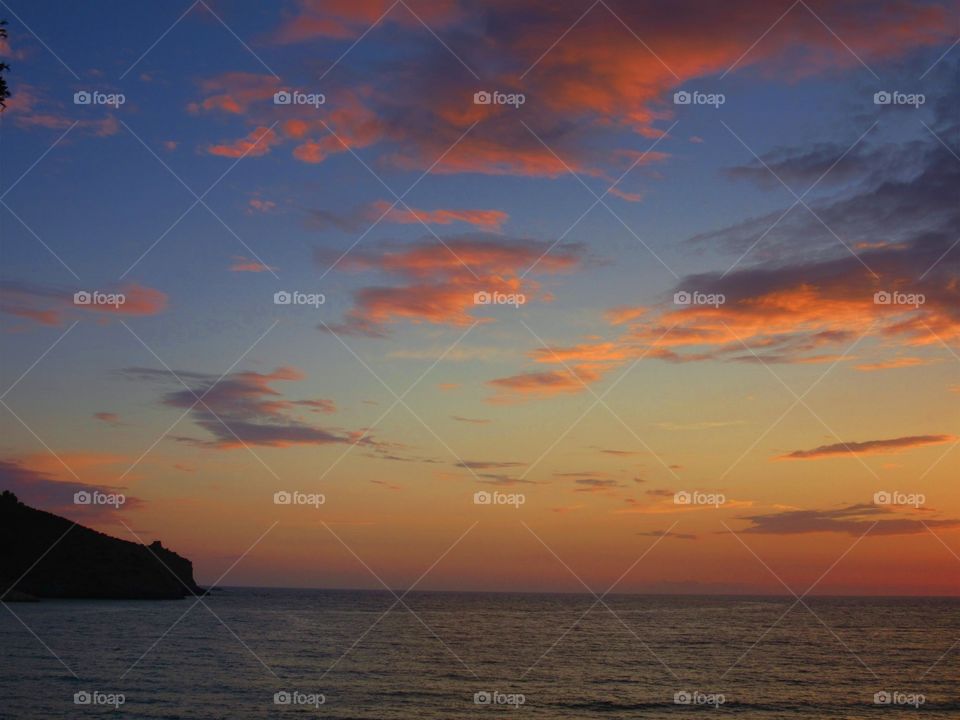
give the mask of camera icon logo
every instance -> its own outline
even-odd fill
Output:
[[[476,491],[473,496],[473,500],[474,504],[481,505],[488,505],[492,503],[492,493],[485,491]]]
[[[79,491],[74,494],[74,504],[81,505],[88,505],[92,503],[92,495],[87,491]]]
[[[274,694],[274,703],[280,705],[287,705],[291,704],[292,700],[292,695],[287,691],[280,691]]]
[[[489,305],[492,301],[492,297],[490,293],[486,291],[479,291],[474,293],[473,299],[475,305]]]
[[[92,103],[92,94],[87,91],[79,91],[74,94],[73,98],[74,104],[81,105],[88,105]]]
[[[273,298],[274,304],[281,305],[287,305],[291,304],[292,300],[292,294],[286,291],[279,291],[274,294]]]
[[[274,104],[279,105],[287,105],[291,104],[292,100],[292,94],[286,90],[282,90],[274,93],[273,100]]]
[[[91,704],[92,700],[92,696],[90,692],[86,691],[81,691],[74,693],[74,703],[78,705],[87,705]]]
[[[674,494],[674,503],[678,505],[689,505],[692,501],[692,497],[690,492],[684,491],[679,491]]]
[[[679,305],[690,305],[692,302],[692,296],[690,292],[684,291],[679,291],[674,294],[674,304]]]
[[[679,105],[687,105],[691,104],[692,100],[692,96],[690,92],[683,90],[685,91],[678,91],[674,93],[673,100],[674,104]]]
[[[877,105],[887,105],[891,104],[892,100],[892,96],[890,92],[884,91],[879,91],[874,94],[874,103]]]
[[[87,305],[91,304],[92,296],[90,292],[84,291],[79,291],[75,293],[74,292],[73,301],[75,305]]]
[[[492,103],[492,96],[490,92],[486,91],[479,91],[474,94],[474,104],[481,105],[488,105]]]
[[[478,705],[490,705],[492,702],[492,694],[488,691],[481,691],[474,694],[474,703]]]
[[[874,504],[879,505],[888,505],[892,504],[893,500],[891,493],[884,491],[879,491],[874,494],[873,498]]]
[[[892,696],[890,692],[886,691],[880,691],[874,694],[874,703],[878,705],[888,705],[892,703]]]
[[[688,691],[678,691],[674,693],[674,703],[677,704],[690,705],[693,701],[692,694]]]
[[[273,498],[274,504],[281,505],[290,505],[292,502],[292,494],[286,491],[279,491],[274,494]]]
[[[892,294],[886,291],[879,291],[874,294],[874,303],[880,305],[887,305],[891,304],[892,300]]]

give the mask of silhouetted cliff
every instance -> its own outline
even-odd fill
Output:
[[[3,600],[44,598],[176,599],[203,592],[194,582],[192,562],[165,548],[157,541],[149,546],[118,539],[79,525],[62,517],[29,507],[19,502],[14,494],[6,491],[0,495],[0,592]]]

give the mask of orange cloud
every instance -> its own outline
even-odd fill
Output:
[[[864,363],[856,365],[856,369],[864,371],[871,371],[909,367],[931,364],[933,361],[928,359],[913,357],[900,357],[887,360],[868,363]]]
[[[429,224],[439,224],[444,225],[460,222],[472,225],[482,230],[499,231],[502,225],[509,217],[507,213],[497,210],[456,210],[452,209],[424,210],[395,207],[391,209],[391,203],[384,201],[378,201],[372,204],[370,213],[375,219],[386,212],[385,220],[401,224],[414,224],[422,222]]]
[[[592,133],[620,127],[652,139],[662,135],[659,125],[676,115],[669,94],[689,81],[720,73],[734,67],[794,78],[859,67],[859,60],[826,28],[833,29],[870,64],[904,56],[916,48],[951,41],[949,8],[890,0],[860,0],[817,7],[818,19],[801,3],[789,9],[791,15],[764,37],[777,15],[760,0],[733,0],[715,8],[684,0],[669,6],[614,0],[588,8],[556,5],[548,0],[531,0],[521,6],[502,0],[481,3],[427,2],[392,7],[387,0],[300,0],[294,13],[273,32],[273,39],[284,44],[319,38],[357,38],[390,10],[373,33],[389,33],[401,43],[407,30],[423,33],[421,22],[461,39],[454,51],[485,80],[470,88],[470,77],[439,43],[424,50],[425,68],[413,77],[404,63],[377,66],[377,81],[364,100],[372,113],[383,120],[370,142],[389,141],[394,146],[385,159],[403,168],[424,168],[448,151],[433,172],[511,174],[556,177],[566,174],[568,165],[579,173],[608,177],[611,165],[632,160],[623,147],[599,154]],[[521,109],[472,103],[473,92],[485,89],[524,93],[529,98]],[[294,155],[305,162],[322,162],[336,147],[315,137],[297,147]],[[520,118],[557,150],[562,162],[518,122]],[[644,194],[615,187],[611,193],[635,202]],[[467,128],[481,119],[480,125],[451,149]],[[643,162],[655,162],[664,156],[652,152]],[[343,123],[336,132],[349,132],[350,126]]]
[[[249,198],[248,205],[251,210],[264,213],[270,212],[276,209],[277,205],[274,201],[259,199],[261,198]]]
[[[238,158],[246,156],[260,156],[268,153],[273,145],[277,144],[278,140],[277,133],[269,128],[261,126],[252,131],[244,138],[228,143],[210,146],[207,151],[213,155],[231,158]]]
[[[567,347],[535,348],[528,354],[540,363],[589,365],[595,380],[613,368],[642,357],[672,362],[750,362],[806,364],[836,362],[846,357],[838,349],[848,347],[872,328],[881,344],[937,347],[940,341],[960,338],[960,285],[952,262],[938,263],[951,249],[950,237],[922,237],[913,242],[866,251],[858,257],[846,255],[818,261],[755,267],[726,274],[712,273],[684,278],[675,290],[717,299],[713,304],[677,304],[672,297],[654,308],[619,307],[605,313],[607,321],[621,332],[614,340],[594,339]],[[905,357],[892,360],[860,363],[857,368],[864,371],[924,364],[933,360]],[[563,391],[574,392],[585,389],[571,384]],[[517,390],[533,385],[520,379]],[[560,373],[554,378],[558,388],[563,386]],[[891,300],[894,295],[904,302]]]
[[[582,391],[585,384],[597,381],[602,374],[588,365],[574,365],[569,369],[522,373],[517,375],[491,380],[485,384],[500,392],[489,398],[489,402],[500,404],[515,402],[525,396],[543,398]]]
[[[874,455],[893,454],[928,445],[948,443],[957,439],[951,435],[925,435],[921,436],[910,436],[890,439],[859,442],[844,443],[822,446],[808,450],[798,450],[776,458],[778,460],[815,459],[840,455]]]
[[[538,298],[539,283],[520,277],[522,273],[547,251],[549,245],[537,241],[506,239],[488,239],[477,236],[461,236],[447,239],[441,244],[429,239],[397,248],[384,247],[374,252],[355,252],[343,259],[339,265],[345,269],[372,269],[396,276],[402,283],[397,285],[365,287],[354,292],[354,307],[348,311],[344,322],[326,327],[334,331],[371,336],[383,336],[388,325],[402,320],[461,326],[475,322],[476,293],[524,294],[527,301]],[[581,262],[578,246],[563,246],[552,249],[536,267],[539,272],[554,273],[575,270]],[[330,259],[317,255],[323,265]]]
[[[61,325],[68,315],[77,314],[131,316],[157,315],[165,309],[167,302],[167,295],[161,291],[134,283],[128,283],[115,288],[96,291],[105,295],[116,295],[115,303],[76,303],[74,290],[11,282],[0,287],[0,312],[30,320],[45,325]]]
[[[241,72],[230,72],[201,80],[199,84],[201,90],[206,96],[202,101],[188,104],[188,111],[195,113],[216,111],[234,114],[246,114],[253,105],[272,103],[274,93],[281,89],[281,81],[271,75]]]

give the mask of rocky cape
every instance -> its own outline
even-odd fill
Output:
[[[176,599],[204,593],[195,583],[191,561],[165,548],[157,540],[149,546],[112,537],[53,514],[26,506],[12,493],[5,491],[0,496],[0,598],[4,602],[33,600],[43,598],[153,599]]]

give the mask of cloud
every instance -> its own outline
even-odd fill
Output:
[[[270,128],[261,126],[250,132],[246,137],[230,142],[212,145],[206,149],[212,155],[229,158],[254,157],[267,154],[273,146],[279,142],[279,138],[276,132]]]
[[[879,455],[900,453],[918,447],[936,444],[941,444],[957,440],[953,435],[921,435],[895,438],[891,439],[844,443],[822,446],[808,450],[796,450],[775,459],[781,460],[812,459],[841,455]]]
[[[600,453],[608,454],[620,457],[629,457],[636,456],[644,454],[643,452],[618,449],[600,449]]]
[[[397,4],[383,0],[297,0],[295,13],[285,19],[272,35],[273,42],[284,44],[299,43],[318,38],[335,38],[342,39],[355,38],[369,29],[379,20],[386,24],[399,24],[409,29],[420,27],[418,17],[431,28],[442,28],[459,16],[458,5],[454,0],[431,0],[427,2],[411,2],[409,10],[401,4]]]
[[[649,496],[655,497],[668,498],[673,499],[675,495],[675,491],[670,489],[648,489],[645,494]]]
[[[860,0],[817,7],[819,20],[800,4],[790,9],[790,17],[757,43],[780,13],[758,0],[734,0],[714,9],[690,0],[669,5],[612,0],[588,9],[535,0],[520,5],[502,0],[481,3],[444,1],[392,6],[385,0],[322,3],[317,0],[302,0],[268,35],[276,43],[320,42],[305,51],[329,54],[329,39],[389,38],[390,52],[351,60],[324,79],[331,98],[356,87],[358,75],[370,80],[359,97],[365,113],[377,120],[368,124],[365,144],[383,143],[382,161],[405,169],[433,167],[435,173],[517,174],[556,177],[567,174],[566,164],[583,175],[610,176],[618,161],[630,162],[628,140],[605,144],[598,136],[617,131],[654,139],[676,112],[669,95],[690,81],[724,72],[736,64],[736,71],[792,79],[861,68],[857,59],[831,32],[835,32],[871,66],[902,57],[913,50],[951,42],[952,17],[948,6],[884,0],[878,3]],[[293,152],[303,162],[322,162],[341,147],[315,130],[300,132],[306,138]],[[472,104],[473,93],[483,89],[525,93],[527,101],[522,108]],[[245,103],[233,96],[201,101],[234,114]],[[360,138],[347,136],[355,124],[340,120],[333,128],[354,148]],[[525,123],[564,159],[559,159],[516,119],[521,115]],[[476,83],[467,69],[450,57],[450,50],[485,81]],[[425,36],[423,23],[444,38],[442,45]],[[332,102],[318,112],[329,119],[341,104]],[[250,79],[234,78],[239,88],[257,87]],[[208,88],[211,98],[223,94],[218,86]],[[480,123],[464,138],[464,132],[480,119]],[[643,193],[625,193],[635,200]]]
[[[277,268],[267,265],[259,261],[240,256],[234,256],[233,261],[228,269],[233,272],[275,272]]]
[[[545,398],[564,394],[580,392],[585,384],[599,379],[600,374],[587,365],[577,365],[569,369],[522,373],[515,375],[490,380],[485,384],[499,392],[489,398],[491,403],[508,403],[530,398]]]
[[[452,415],[451,418],[459,422],[467,423],[472,424],[488,424],[492,422],[490,419],[470,418],[456,415]]]
[[[105,523],[118,523],[122,513],[141,507],[145,503],[139,498],[125,494],[125,487],[113,487],[97,484],[89,484],[70,478],[60,478],[65,469],[59,463],[55,468],[48,466],[38,466],[29,458],[0,458],[0,489],[12,491],[25,504],[68,517],[82,523],[98,522]],[[125,495],[125,502],[118,507],[102,504],[74,504],[74,494],[81,491]],[[80,465],[70,461],[71,467]]]
[[[248,200],[248,206],[251,212],[256,211],[256,212],[265,213],[271,212],[276,209],[277,205],[274,201],[254,197]]]
[[[677,533],[664,530],[653,530],[655,531],[641,532],[636,533],[638,536],[671,538],[686,540],[696,540],[697,536],[693,534],[683,533]]]
[[[564,348],[535,348],[529,353],[537,362],[560,365],[560,369],[505,379],[530,394],[539,385],[547,386],[541,397],[560,392],[577,393],[586,389],[571,376],[568,366],[587,383],[594,382],[613,369],[642,357],[670,362],[825,363],[841,360],[841,352],[871,330],[882,344],[922,348],[960,338],[960,274],[956,258],[949,255],[956,239],[944,234],[926,234],[908,243],[865,251],[856,258],[846,253],[829,259],[790,264],[778,263],[740,269],[728,274],[706,273],[685,277],[674,289],[724,296],[726,302],[718,306],[678,306],[669,301],[632,321],[622,321],[619,313],[612,318],[622,332],[615,340],[595,340]],[[877,303],[876,292],[923,296],[921,305]],[[860,361],[860,370],[895,366],[889,363]],[[901,360],[896,366],[914,362]]]
[[[520,275],[543,256],[537,268],[540,273],[571,272],[581,264],[581,249],[574,245],[558,246],[544,256],[550,245],[539,241],[475,235],[447,237],[441,245],[432,236],[408,245],[384,245],[372,250],[354,252],[341,259],[337,266],[345,270],[377,272],[394,279],[394,284],[363,287],[353,293],[354,306],[346,313],[345,321],[327,326],[334,332],[380,338],[388,334],[388,326],[401,321],[462,326],[476,322],[473,311],[477,309],[474,296],[477,292],[523,293],[529,301],[538,297],[539,284]],[[317,252],[317,262],[327,268],[337,258],[330,252]]]
[[[841,508],[826,510],[789,510],[781,512],[740,517],[752,524],[740,532],[744,533],[785,535],[819,533],[842,533],[858,537],[864,535],[869,530],[871,535],[907,535],[924,533],[933,528],[951,529],[960,527],[960,520],[929,518],[924,520],[897,516],[894,510],[881,506],[859,504]]]
[[[571,380],[567,366],[590,371],[591,382],[601,379],[611,370],[642,358],[674,363],[711,362],[822,364],[849,359],[843,354],[858,340],[870,334],[872,341],[859,346],[882,357],[858,357],[857,370],[866,371],[930,362],[920,351],[960,339],[960,247],[956,243],[956,229],[960,224],[960,208],[951,189],[960,185],[955,99],[932,103],[931,127],[947,146],[926,132],[917,139],[894,143],[868,137],[857,151],[841,161],[840,190],[808,202],[813,212],[850,245],[861,245],[854,256],[805,207],[795,208],[767,238],[755,245],[783,213],[783,209],[693,238],[688,242],[709,252],[732,251],[731,261],[744,260],[726,271],[685,275],[659,302],[648,306],[616,306],[605,317],[615,337],[593,336],[567,347],[535,348],[528,353],[536,362],[557,367],[514,380],[524,390],[553,383],[558,392],[577,393],[587,389]],[[850,147],[844,142],[804,149],[782,148],[771,152],[767,158],[795,182],[814,180]],[[682,292],[723,298],[715,304],[674,304],[674,294]],[[892,348],[901,353],[907,347],[915,359],[884,359]],[[735,174],[753,179],[758,167],[742,167]]]
[[[93,119],[82,116],[76,118],[70,114],[70,106],[64,107],[64,103],[50,98],[38,87],[25,83],[17,85],[15,93],[6,101],[4,116],[9,116],[18,127],[29,130],[34,129],[64,131],[73,126],[73,132],[85,131],[94,136],[105,137],[116,134],[119,130],[119,124],[115,116],[109,113]]]
[[[125,298],[123,304],[76,304],[74,300],[75,290],[14,281],[3,283],[0,287],[0,312],[44,325],[54,326],[63,324],[68,319],[89,316],[104,318],[111,316],[146,316],[159,314],[166,308],[167,295],[161,291],[133,283],[128,283],[115,288],[102,289],[98,292],[122,294]]]
[[[205,97],[202,101],[191,103],[186,107],[190,113],[198,113],[215,111],[239,115],[246,115],[256,106],[271,103],[275,93],[282,88],[280,81],[272,75],[242,72],[230,72],[216,76],[201,79],[198,84]]]
[[[873,371],[889,369],[894,369],[932,364],[933,360],[929,359],[914,357],[900,357],[887,360],[859,364],[855,366],[857,370],[866,371]]]
[[[105,423],[116,426],[120,424],[120,418],[118,414],[111,412],[94,412],[93,417]]]
[[[305,421],[299,412],[330,413],[336,411],[332,400],[322,399],[286,400],[272,385],[277,382],[303,380],[304,376],[298,369],[281,367],[269,373],[245,372],[231,373],[218,381],[217,376],[181,370],[176,373],[191,389],[186,389],[167,371],[148,368],[131,367],[120,371],[127,377],[134,380],[176,385],[179,389],[167,392],[162,397],[162,403],[170,408],[187,409],[196,425],[211,437],[204,439],[181,437],[177,439],[203,447],[229,449],[247,445],[251,446],[286,447],[300,445],[320,445],[340,443],[360,443],[368,448],[383,449],[381,445],[362,432],[320,427]]]
[[[613,479],[591,478],[578,478],[573,481],[577,487],[573,491],[580,493],[592,493],[605,492],[624,486],[619,482]]]
[[[413,209],[406,206],[393,207],[393,203],[385,200],[381,200],[359,206],[345,212],[318,210],[310,211],[313,225],[324,229],[330,227],[349,233],[360,232],[376,222],[385,223],[408,224],[447,225],[458,223],[468,224],[481,231],[500,232],[502,225],[510,218],[506,212],[492,209]]]
[[[483,469],[503,469],[525,467],[524,463],[517,462],[487,461],[464,461],[456,463],[457,467],[476,470]]]

